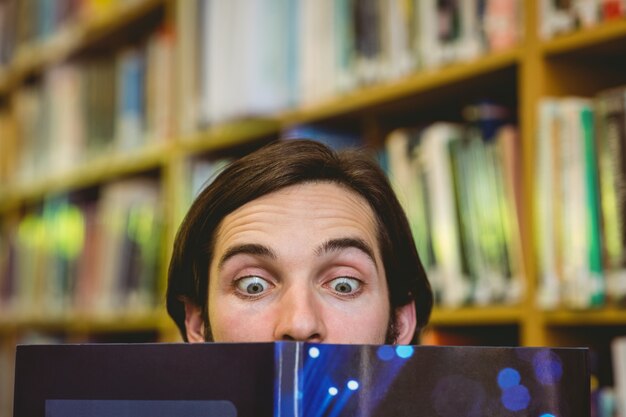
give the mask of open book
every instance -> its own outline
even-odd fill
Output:
[[[568,417],[589,416],[589,369],[586,349],[345,345],[312,344],[299,342],[278,342],[251,344],[114,344],[17,346],[14,417],[228,417],[417,416],[424,417],[501,416]]]

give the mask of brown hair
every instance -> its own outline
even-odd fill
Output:
[[[415,301],[417,316],[417,330],[421,329],[428,322],[433,302],[432,291],[417,252],[406,216],[384,173],[365,151],[351,150],[336,152],[321,143],[308,140],[291,140],[274,142],[233,162],[204,189],[191,206],[177,233],[169,269],[167,296],[167,309],[186,341],[184,301],[189,302],[201,308],[205,322],[207,338],[211,334],[208,319],[208,300],[209,266],[213,254],[215,234],[223,218],[233,211],[254,199],[292,185],[319,181],[336,183],[355,191],[369,203],[377,219],[379,244],[386,274],[392,315],[396,308]],[[412,341],[417,342],[417,331]]]

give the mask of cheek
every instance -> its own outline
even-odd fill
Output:
[[[222,301],[209,304],[209,321],[211,325],[212,336],[215,342],[264,342],[273,340],[270,317],[262,311],[252,311],[240,308],[235,304]]]
[[[388,329],[389,319],[389,309],[386,300],[372,302],[362,308],[345,311],[339,311],[335,310],[331,311],[326,315],[326,319],[328,330],[328,343],[342,343],[375,344],[380,344],[384,343]]]

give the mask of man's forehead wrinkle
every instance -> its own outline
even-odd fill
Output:
[[[266,215],[268,212],[267,208],[247,206],[243,206],[243,207],[226,216],[218,226],[216,236],[218,240],[223,242],[228,240],[239,233],[248,231],[252,229],[254,230],[261,229],[268,226],[267,221],[264,219],[256,218],[260,215]],[[280,213],[276,213],[276,219],[280,219],[282,217]]]
[[[226,247],[237,244],[258,243],[266,244],[267,237],[273,238],[278,230],[287,227],[293,234],[301,230],[306,233],[306,228],[302,229],[298,225],[308,224],[316,229],[321,228],[328,232],[324,239],[339,239],[350,237],[361,239],[376,255],[380,255],[377,238],[379,226],[375,215],[370,205],[362,196],[347,188],[333,184],[303,184],[287,188],[262,196],[243,205],[226,216],[218,226],[216,233],[216,250],[223,253]],[[220,253],[214,253],[219,257]]]

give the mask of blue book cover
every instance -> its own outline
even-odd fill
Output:
[[[581,417],[590,415],[590,396],[588,354],[586,349],[562,348],[524,348],[309,344],[301,342],[278,342],[247,344],[141,344],[45,345],[17,346],[14,416],[77,417],[129,417],[180,416],[209,417],[261,416],[288,417],[385,416],[429,416],[438,417],[481,416]]]

